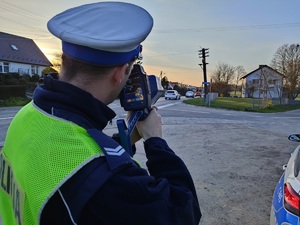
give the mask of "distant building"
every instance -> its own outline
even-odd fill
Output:
[[[177,86],[181,85],[177,82],[171,82],[170,80],[168,87],[168,89],[174,89],[174,88],[177,84]]]
[[[280,73],[272,68],[266,65],[260,65],[259,68],[247,74],[241,78],[242,80],[242,97],[255,98],[278,98],[282,97],[282,93],[283,81],[284,75]]]
[[[197,87],[195,86],[190,86],[190,85],[186,87],[187,89],[188,90],[192,90],[190,91],[196,92],[197,91]]]
[[[10,73],[15,72],[21,75],[27,74],[31,76],[34,74],[42,75],[42,71],[47,67],[52,66],[52,64],[38,47],[32,39],[27,38],[14,35],[6,33],[0,32],[0,73]]]

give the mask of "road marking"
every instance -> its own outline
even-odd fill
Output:
[[[11,119],[14,117],[3,117],[5,118],[0,118],[0,120],[4,120]]]
[[[177,109],[171,109],[175,111],[187,112],[196,113],[207,114],[210,112],[196,111],[189,110]]]
[[[172,106],[177,104],[179,103],[169,103],[171,104],[167,104],[162,106],[159,106],[156,108],[160,109]]]
[[[300,118],[300,117],[288,117],[282,116],[284,117],[271,117],[274,119],[296,119]]]

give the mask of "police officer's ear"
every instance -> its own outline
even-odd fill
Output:
[[[128,77],[131,73],[133,68],[134,62],[135,61],[132,61],[128,63],[127,66],[126,70],[125,71],[126,75],[128,75]]]
[[[118,66],[114,72],[112,79],[113,77],[113,84],[116,86],[123,85],[125,83],[128,78],[128,69],[130,74],[130,66],[129,64],[126,64]],[[125,79],[125,82],[124,81]]]

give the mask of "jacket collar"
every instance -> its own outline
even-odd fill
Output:
[[[44,84],[37,87],[34,93],[33,100],[35,104],[43,110],[51,114],[56,116],[73,122],[86,129],[95,128],[102,130],[104,129],[108,122],[112,120],[116,116],[115,112],[106,105],[92,96],[91,94],[71,84],[54,79],[50,76],[46,76],[44,80]]]

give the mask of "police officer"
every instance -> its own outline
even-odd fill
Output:
[[[147,158],[147,170],[141,168],[119,144],[102,132],[108,122],[114,118],[115,114],[107,105],[115,100],[127,80],[134,63],[140,53],[140,45],[147,37],[153,27],[153,19],[146,10],[133,4],[118,2],[100,2],[80,6],[67,10],[53,17],[48,23],[48,28],[52,34],[62,40],[62,68],[58,80],[48,75],[44,80],[44,85],[37,87],[32,102],[22,108],[11,122],[0,158],[0,212],[4,225],[64,224],[139,225],[172,225],[176,224],[195,225],[199,223],[201,215],[194,185],[190,174],[184,163],[170,148],[162,136],[162,125],[160,116],[154,107],[147,119],[137,123],[137,131],[144,141],[144,147]]]

